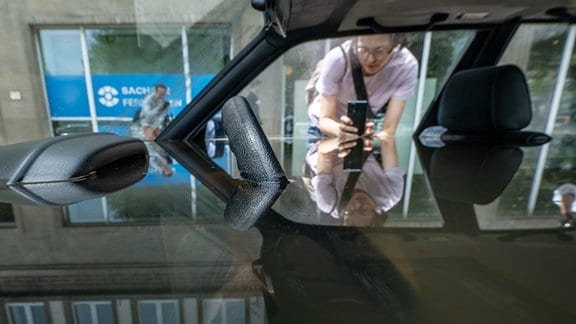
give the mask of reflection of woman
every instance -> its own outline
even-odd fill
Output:
[[[387,216],[386,212],[398,203],[402,196],[404,184],[403,174],[399,167],[395,143],[395,139],[388,137],[382,137],[380,142],[382,158],[380,163],[372,153],[366,159],[362,168],[362,172],[355,184],[350,198],[342,211],[337,209],[344,193],[347,180],[351,173],[343,171],[343,161],[334,151],[339,149],[341,156],[348,144],[340,142],[335,138],[329,138],[320,142],[309,150],[307,157],[307,162],[316,175],[312,178],[312,185],[314,189],[318,209],[334,218],[341,218],[345,225],[355,225],[359,226],[378,225],[384,222]]]
[[[383,106],[387,105],[386,117],[381,129],[388,134],[394,135],[407,100],[411,96],[417,80],[418,66],[417,61],[410,51],[405,47],[406,43],[404,38],[396,34],[380,34],[359,36],[342,44],[342,49],[334,48],[327,55],[323,61],[319,79],[316,85],[316,89],[319,94],[310,107],[309,113],[311,128],[309,132],[314,132],[328,136],[340,136],[346,133],[357,134],[357,129],[346,115],[348,101],[358,98],[354,85],[349,55],[355,55],[359,61],[370,107],[375,115]]]

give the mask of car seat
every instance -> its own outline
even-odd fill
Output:
[[[518,67],[510,65],[470,69],[459,72],[451,77],[439,99],[439,103],[437,120],[439,125],[426,129],[420,136],[420,144],[433,148],[428,157],[428,174],[435,196],[448,200],[479,204],[487,204],[498,198],[514,176],[523,159],[522,146],[542,145],[550,141],[551,137],[543,133],[521,130],[530,124],[532,117],[531,99],[524,74]],[[435,131],[435,142],[430,140]]]

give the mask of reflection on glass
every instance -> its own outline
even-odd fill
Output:
[[[289,177],[308,179],[303,164],[306,154],[306,145],[301,142],[307,138],[309,115],[305,89],[317,62],[324,57],[329,50],[336,47],[346,39],[339,38],[308,42],[291,49],[249,84],[240,94],[248,98],[257,98],[253,107],[258,108],[260,121]],[[411,174],[411,183],[405,186],[410,190],[405,197],[410,200],[401,207],[390,210],[390,225],[410,220],[438,222],[440,214],[432,196],[416,154],[411,148],[413,127],[420,121],[423,113],[417,115],[418,95],[422,96],[420,110],[424,112],[444,82],[453,66],[475,34],[475,31],[463,31],[430,32],[430,46],[429,59],[426,66],[427,72],[422,94],[416,92],[407,102],[398,125],[396,140],[399,167],[406,175]],[[411,33],[409,37],[410,43],[409,50],[414,54],[420,65],[424,64],[421,60],[424,55],[424,42],[428,33]],[[284,141],[274,141],[275,136],[280,136]],[[226,170],[233,174],[235,170],[230,168]],[[292,190],[289,185],[287,195]]]
[[[355,140],[347,142],[337,138],[328,138],[311,145],[306,157],[306,162],[313,174],[311,179],[312,191],[320,214],[339,220],[346,226],[380,226],[387,220],[387,212],[399,202],[403,193],[404,181],[403,174],[398,164],[398,159],[395,141],[393,138],[383,138],[377,141],[373,152],[372,143],[373,139],[365,139],[359,142]],[[346,171],[344,167],[344,161],[354,147],[364,145],[365,151],[359,151],[362,161],[361,172]]]
[[[85,133],[92,133],[92,126],[89,120],[73,119],[65,120],[53,120],[52,125],[55,136],[68,135],[78,134]]]
[[[208,299],[203,302],[204,321],[207,323],[220,324],[242,324],[246,323],[245,316],[245,309],[244,300],[240,299]]]
[[[86,81],[84,75],[85,70],[83,65],[80,30],[58,30],[48,29],[39,31],[39,38],[41,49],[46,91],[50,113],[52,118],[79,117],[90,117],[88,97],[86,90]],[[65,132],[62,130],[54,129],[59,132]]]
[[[0,227],[2,223],[13,223],[14,221],[14,217],[13,208],[11,204],[5,203],[0,203]]]
[[[526,75],[531,96],[533,113],[532,123],[528,126],[527,130],[544,131],[549,123],[553,124],[552,140],[548,146],[547,156],[543,156],[542,148],[525,149],[524,161],[517,175],[496,205],[498,217],[502,221],[515,218],[529,221],[528,216],[534,221],[539,219],[543,226],[558,226],[558,208],[552,200],[553,192],[560,184],[576,179],[574,155],[574,144],[576,136],[576,129],[573,125],[574,97],[576,88],[573,86],[576,64],[573,50],[569,64],[566,83],[559,99],[558,116],[551,116],[554,95],[560,93],[555,90],[563,55],[570,55],[564,52],[569,29],[567,24],[526,24],[519,28],[499,64],[514,64],[520,67]],[[541,171],[541,177],[537,176]]]
[[[44,304],[38,303],[16,303],[14,304],[7,304],[9,319],[11,324],[48,324],[47,318],[45,310]]]
[[[115,121],[124,120],[128,122],[132,119],[137,110],[141,108],[143,99],[154,91],[154,85],[162,83],[168,87],[166,99],[170,102],[171,113],[179,113],[186,104],[186,83],[184,69],[182,42],[182,36],[180,28],[144,28],[91,29],[86,31],[87,45],[87,50],[90,60],[91,77],[93,83],[96,111],[97,117]],[[127,133],[128,127],[113,130],[109,125],[105,131]]]
[[[230,60],[232,31],[228,24],[204,24],[199,27],[168,27],[148,26],[88,29],[45,29],[39,31],[39,35],[50,115],[54,124],[54,134],[59,135],[86,132],[95,129],[120,135],[140,137],[130,130],[132,120],[142,105],[143,98],[154,91],[154,85],[161,83],[167,86],[167,100],[170,104],[169,119],[178,115],[190,100],[200,92],[224,66]],[[83,54],[88,56],[88,62],[83,62]]]
[[[161,73],[171,74],[182,73],[182,49],[181,34],[179,28],[150,28],[150,30],[139,30],[132,28],[121,28],[116,29],[91,29],[86,31],[90,66],[94,75],[111,74],[148,74]]]
[[[204,223],[219,223],[223,221],[225,203],[206,187],[197,180],[191,178],[189,173],[179,164],[163,151],[155,156],[151,155],[148,172],[142,180],[133,186],[112,194],[103,199],[98,199],[80,202],[66,207],[67,221],[72,224],[107,224],[130,223],[146,223],[157,224],[163,221],[196,221]]]
[[[112,306],[111,302],[75,302],[74,305],[74,313],[76,324],[113,324],[114,322]]]
[[[67,207],[67,213],[70,223],[107,223],[108,221],[107,216],[104,212],[102,206],[102,201],[99,199],[95,199],[74,204]]]
[[[264,239],[259,260],[253,263],[253,271],[259,279],[266,294],[265,303],[269,323],[283,322],[294,323],[409,323],[423,322],[411,316],[417,311],[421,293],[407,268],[396,264],[395,260],[386,256],[386,251],[393,239],[386,233],[379,238],[388,237],[385,242],[369,235],[364,235],[362,230],[352,228],[344,229],[310,226],[285,221],[284,226],[268,226],[264,224],[258,228]]]
[[[180,313],[178,309],[178,302],[173,300],[156,300],[154,301],[140,301],[138,307],[140,323],[145,324],[176,324],[180,323]]]
[[[212,75],[223,68],[226,63],[230,60],[231,42],[231,32],[229,26],[223,25],[217,25],[213,26],[207,26],[203,28],[188,28],[186,31],[188,42],[188,48],[190,69],[195,74],[201,74]]]
[[[79,30],[54,30],[49,29],[40,31],[40,40],[42,51],[42,55],[44,66],[44,75],[60,75],[64,76],[79,75],[83,74],[83,70],[81,50],[81,40]]]
[[[390,214],[390,219],[399,220],[417,220],[425,222],[438,222],[441,218],[440,213],[428,185],[419,160],[411,149],[413,125],[421,120],[423,113],[416,117],[417,96],[413,96],[408,102],[399,126],[399,134],[397,142],[400,167],[407,175],[411,175],[411,182],[406,184],[408,190],[404,199],[408,199],[408,202],[402,201],[403,208],[395,208]],[[426,78],[423,89],[422,100],[421,112],[425,111],[439,91],[456,63],[474,36],[476,32],[466,30],[454,31],[431,32],[429,59],[426,69]],[[425,34],[415,34],[411,48],[416,56],[420,58],[423,53]]]

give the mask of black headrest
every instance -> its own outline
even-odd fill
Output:
[[[451,77],[446,86],[439,103],[438,122],[449,130],[473,132],[495,132],[518,131],[525,127],[531,122],[532,112],[529,90],[523,73],[518,67],[511,65],[477,68],[458,72]]]
[[[435,149],[431,158],[429,168],[429,175],[434,194],[438,197],[453,201],[478,204],[487,204],[498,198],[513,178],[523,159],[523,151],[516,146],[502,145],[473,145],[458,143],[452,143],[441,148]]]

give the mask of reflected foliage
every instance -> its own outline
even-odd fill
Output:
[[[156,35],[139,34],[136,29],[124,29],[120,30],[101,30],[89,31],[89,54],[92,73],[97,74],[111,74],[158,73],[175,74],[182,73],[182,50],[180,34],[178,30],[164,30],[164,34]]]
[[[155,187],[137,187],[128,189],[108,197],[108,201],[111,211],[116,214],[116,217],[121,219],[138,221],[147,220],[153,221],[155,220],[186,219],[191,217],[190,198],[191,194],[189,185],[183,184],[171,186],[169,190],[161,186]]]
[[[89,52],[92,74],[144,74],[151,73],[174,74],[181,74],[184,70],[183,64],[182,37],[180,29],[170,28],[156,28],[153,32],[141,31],[134,29],[120,29],[94,30],[88,31],[89,45]],[[222,69],[225,64],[230,60],[230,28],[225,26],[193,28],[187,29],[188,49],[188,54],[191,73],[196,74],[212,74]]]
[[[190,70],[195,74],[213,74],[223,68],[230,60],[230,36],[231,32],[228,27],[223,26],[212,28],[192,28],[187,30]]]

